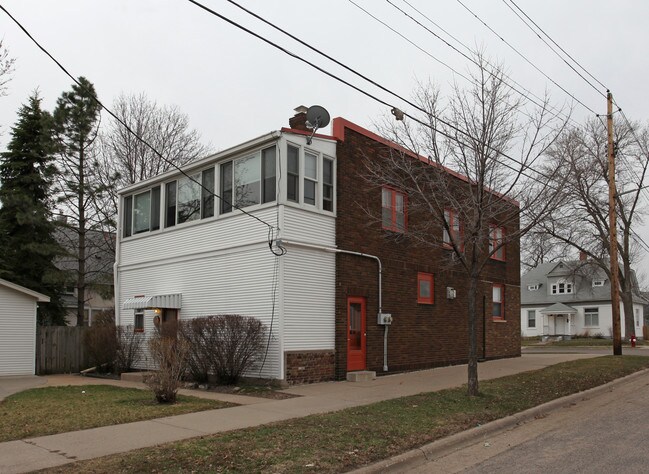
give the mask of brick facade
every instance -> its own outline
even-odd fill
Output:
[[[335,373],[334,370],[335,357],[333,351],[302,351],[298,352],[285,352],[286,381],[290,384],[313,383],[334,380]]]
[[[440,247],[422,247],[406,234],[397,235],[382,229],[381,223],[370,216],[381,216],[381,188],[361,178],[366,172],[364,160],[380,160],[388,147],[367,135],[345,127],[344,138],[337,146],[337,207],[336,240],[337,248],[379,256],[383,265],[383,312],[391,313],[394,319],[388,334],[388,372],[395,372],[464,363],[468,360],[468,275],[452,260],[451,251]],[[477,312],[478,356],[489,359],[520,356],[520,254],[518,241],[506,244],[506,261],[490,261],[482,273],[476,304]],[[347,371],[347,298],[351,296],[366,298],[367,336],[367,369],[383,373],[383,355],[384,327],[377,324],[378,302],[377,263],[374,259],[338,253],[336,264],[336,326],[335,377],[343,379]],[[434,304],[417,304],[417,275],[418,271],[434,274]],[[492,318],[492,284],[505,284],[505,319],[499,322]],[[447,299],[447,287],[455,288],[456,299]],[[505,232],[513,233],[519,222],[514,222]]]

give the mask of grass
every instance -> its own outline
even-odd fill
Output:
[[[80,386],[49,387],[32,389],[10,396],[0,403],[0,441],[6,441],[104,426],[151,419],[180,414],[227,407],[234,405],[223,402],[183,396],[178,396],[178,403],[170,405],[161,405],[156,403],[151,392],[143,390],[117,387],[106,385],[84,385]]]
[[[468,398],[465,394],[465,387],[401,398],[327,414],[311,416],[267,425],[184,441],[54,468],[48,472],[229,472],[268,472],[279,473],[342,472],[404,452],[432,441],[523,410],[563,396],[584,390],[648,367],[649,358],[637,356],[608,356],[599,358],[579,360],[481,383],[481,397]]]

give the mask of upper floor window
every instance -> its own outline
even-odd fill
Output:
[[[574,288],[572,282],[564,281],[560,281],[552,284],[551,287],[551,292],[554,296],[554,294],[572,294]]]
[[[240,208],[262,203],[272,202],[276,200],[276,149],[274,145],[251,155],[223,163],[220,168],[221,213],[227,213],[232,211],[233,206]]]
[[[489,241],[489,251],[492,259],[504,261],[505,259],[505,247],[503,243],[505,234],[504,228],[495,226],[490,226]]]
[[[393,189],[384,187],[382,190],[382,227],[385,229],[397,232],[405,232],[407,227],[407,200],[406,195]]]
[[[128,237],[135,234],[156,230],[160,228],[160,195],[161,189],[159,185],[148,190],[124,198],[123,207],[123,236]]]
[[[419,272],[417,277],[418,281],[418,293],[417,302],[421,304],[434,304],[434,277],[432,274]]]
[[[165,189],[165,227],[170,227],[187,222],[214,216],[214,205],[215,171],[214,166],[207,169],[189,174],[166,184]]]
[[[528,291],[537,291],[539,288],[539,284],[532,284],[527,286]]]
[[[444,211],[444,219],[448,225],[449,231],[444,226],[443,233],[443,243],[446,248],[452,248],[452,244],[454,241],[456,245],[461,251],[463,247],[462,238],[463,229],[457,212],[448,209]]]
[[[595,287],[600,287],[604,286],[605,281],[601,279],[594,279],[592,283],[592,286]]]
[[[308,150],[301,151],[301,147],[287,144],[287,156],[286,189],[288,201],[309,205],[330,212],[334,212],[334,160],[314,151]]]

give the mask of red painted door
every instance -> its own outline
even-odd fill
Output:
[[[348,297],[347,303],[348,317],[348,341],[347,364],[347,371],[366,370],[366,302],[364,297]]]

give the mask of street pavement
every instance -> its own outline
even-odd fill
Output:
[[[62,465],[79,460],[89,459],[180,440],[260,425],[293,418],[334,411],[384,400],[460,386],[466,383],[466,365],[384,376],[368,382],[331,382],[291,387],[283,391],[300,397],[282,400],[273,400],[192,390],[193,395],[247,403],[236,407],[175,416],[152,420],[97,428],[15,441],[0,443],[0,473],[18,473]],[[537,369],[569,360],[596,357],[602,354],[525,354],[519,358],[495,360],[479,363],[479,378],[485,380]],[[48,376],[46,385],[71,385],[109,383],[124,386],[144,388],[141,383],[112,381],[69,376]],[[0,384],[12,385],[0,379]]]

